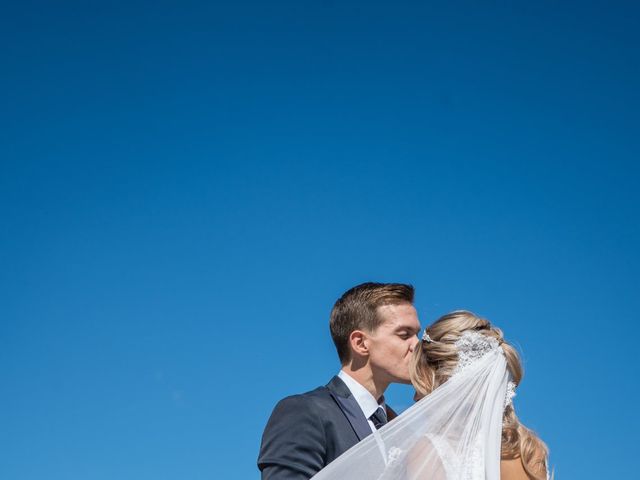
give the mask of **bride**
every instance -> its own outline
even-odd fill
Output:
[[[314,476],[314,480],[546,480],[548,476],[548,451],[544,442],[518,420],[512,402],[516,387],[522,379],[523,371],[517,352],[503,338],[501,330],[492,326],[489,321],[467,311],[455,311],[442,317],[426,329],[422,339],[414,353],[411,372],[417,403],[395,419],[349,450]]]

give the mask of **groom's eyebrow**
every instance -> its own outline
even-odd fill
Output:
[[[410,332],[416,334],[421,330],[411,326],[401,325],[402,326],[398,326],[395,330],[396,332],[400,332],[405,331]]]

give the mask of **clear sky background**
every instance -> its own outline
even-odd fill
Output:
[[[264,425],[277,399],[326,383],[339,367],[328,330],[328,312],[344,290],[365,280],[412,282],[422,325],[453,309],[468,308],[493,320],[521,350],[527,371],[514,403],[521,419],[549,443],[558,479],[630,478],[637,475],[639,292],[639,10],[629,2],[351,2],[33,2],[5,4],[0,20],[1,54],[0,169],[0,477],[4,480],[141,480],[259,479],[255,462]],[[392,387],[388,401],[401,410],[412,404],[410,387]]]

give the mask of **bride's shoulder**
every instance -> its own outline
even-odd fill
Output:
[[[425,459],[429,459],[429,470],[431,478],[446,478],[446,474],[445,467],[442,462],[441,454],[437,444],[440,444],[440,438],[433,435],[426,435],[419,438],[407,456],[407,469],[410,474],[410,478],[421,478],[422,471],[425,467]]]

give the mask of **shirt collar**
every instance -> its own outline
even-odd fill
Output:
[[[385,409],[384,396],[380,398],[380,404],[367,389],[345,372],[342,369],[338,374],[338,376],[347,386],[367,419],[381,406]]]

